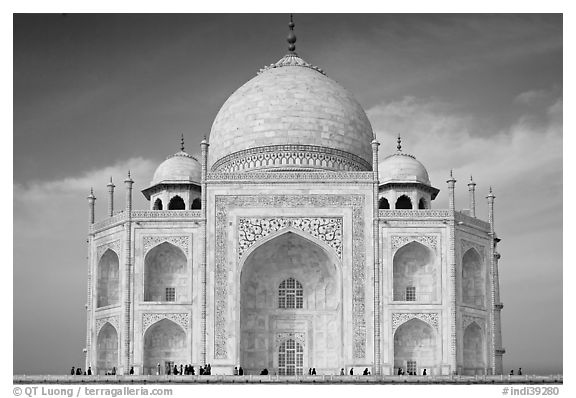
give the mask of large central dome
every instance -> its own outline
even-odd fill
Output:
[[[332,170],[336,171],[353,170],[371,170],[372,155],[371,144],[373,137],[372,127],[363,109],[350,93],[324,74],[320,69],[309,64],[292,52],[274,64],[270,65],[232,94],[224,104],[215,119],[210,134],[209,169],[223,172],[262,170]]]

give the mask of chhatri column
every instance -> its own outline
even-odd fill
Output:
[[[376,376],[381,374],[381,334],[380,301],[380,271],[379,248],[379,214],[378,197],[379,191],[378,162],[378,150],[379,142],[375,139],[371,142],[372,148],[373,173],[374,177],[373,188],[373,248],[374,264],[373,268],[374,276],[374,367],[373,371]]]
[[[470,216],[475,218],[476,217],[475,212],[475,187],[476,185],[471,175],[470,180],[469,184],[468,182],[469,194],[469,202]]]
[[[95,204],[96,198],[94,195],[92,187],[89,196],[87,197],[89,209],[89,223],[87,243],[87,301],[85,307],[87,316],[86,317],[87,326],[86,329],[85,365],[85,369],[91,366],[92,348],[92,302],[92,257],[93,235],[92,228],[95,221]]]
[[[457,323],[456,288],[456,266],[455,243],[455,230],[456,226],[455,219],[455,186],[456,180],[453,176],[452,170],[450,170],[450,176],[447,181],[448,187],[449,211],[449,216],[447,220],[449,237],[448,240],[448,260],[450,284],[449,294],[450,300],[450,336],[448,337],[449,349],[449,358],[447,358],[452,373],[457,372],[457,354],[456,327]]]
[[[201,337],[200,358],[201,364],[206,364],[207,360],[207,276],[207,181],[207,158],[209,145],[205,136],[201,142],[201,203],[202,225],[202,245],[201,268],[201,298],[202,302],[201,313]]]
[[[115,185],[113,184],[112,177],[110,177],[110,181],[107,185],[108,191],[108,216],[111,217],[113,216],[114,208],[114,191]]]
[[[127,179],[124,181],[126,190],[125,205],[124,242],[124,251],[125,255],[124,262],[124,276],[123,303],[123,312],[122,337],[123,335],[122,356],[123,374],[129,374],[131,362],[130,354],[131,342],[131,283],[132,253],[131,224],[132,198],[132,187],[134,182],[131,178],[129,170]]]

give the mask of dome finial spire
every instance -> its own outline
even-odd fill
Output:
[[[287,38],[287,41],[289,44],[288,48],[291,54],[295,52],[295,43],[297,39],[295,35],[293,30],[295,25],[293,21],[293,14],[290,14],[290,21],[288,26],[289,26],[290,31]]]
[[[182,132],[181,137],[181,151],[183,152],[185,151],[184,140],[184,136]]]
[[[402,135],[398,134],[397,141],[397,149],[398,151],[402,151],[401,140],[401,136]]]

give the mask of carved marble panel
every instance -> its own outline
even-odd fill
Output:
[[[103,254],[109,249],[115,252],[119,259],[121,255],[120,250],[120,240],[115,240],[98,246],[97,249],[97,256],[96,261],[99,261]]]
[[[186,332],[188,329],[190,324],[189,315],[188,313],[142,313],[142,334],[144,334],[148,328],[153,324],[163,319],[168,319],[174,322],[182,327]]]
[[[238,223],[238,257],[241,258],[244,253],[259,239],[273,233],[289,227],[305,232],[322,241],[335,250],[339,258],[342,259],[342,218],[330,218],[324,217],[308,218],[286,217],[278,217],[276,218],[239,218]]]
[[[392,251],[394,252],[403,246],[413,241],[420,243],[432,249],[437,250],[438,246],[438,237],[435,235],[413,235],[407,236],[401,235],[403,236],[391,236],[391,243]]]
[[[482,329],[482,330],[486,330],[486,319],[480,316],[470,315],[466,314],[462,314],[462,330],[465,330],[472,322],[476,322]]]
[[[365,289],[366,275],[365,252],[365,226],[363,214],[366,198],[362,195],[327,195],[315,194],[313,195],[248,195],[216,196],[215,201],[216,227],[215,240],[215,284],[214,288],[215,314],[214,358],[219,359],[228,358],[227,340],[230,332],[227,328],[227,317],[229,302],[229,283],[228,278],[230,271],[227,256],[229,242],[228,211],[232,208],[337,208],[352,208],[352,300],[353,358],[364,358],[366,354]]]
[[[416,318],[421,320],[427,323],[437,331],[439,330],[439,313],[392,313],[392,328],[394,333],[396,329],[404,323],[412,319]]]
[[[276,333],[275,338],[275,347],[279,347],[281,343],[285,341],[285,340],[292,339],[294,340],[303,346],[305,346],[306,341],[305,337],[305,333],[301,332],[288,332],[284,333]]]
[[[116,330],[118,334],[120,332],[119,327],[119,318],[118,314],[113,316],[109,316],[96,319],[95,330],[96,328],[96,335],[97,337],[99,333],[103,326],[107,323],[110,323]]]
[[[190,243],[190,236],[143,236],[143,254],[145,255],[151,249],[159,244],[166,242],[173,244],[178,247],[183,251],[187,257]]]

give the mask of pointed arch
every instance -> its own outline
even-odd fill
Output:
[[[484,373],[486,364],[485,356],[485,340],[482,328],[473,320],[465,329],[463,335],[463,361],[464,373],[475,375]]]
[[[474,248],[469,248],[464,254],[462,258],[462,300],[464,304],[473,306],[484,307],[485,305],[486,288],[485,277],[485,268],[480,253]]]
[[[192,210],[196,210],[201,209],[201,199],[199,198],[197,198],[193,200],[191,207]]]
[[[426,246],[416,241],[411,241],[398,249],[394,255],[393,260],[393,301],[409,301],[428,302],[436,300],[438,289],[438,272],[434,252]]]
[[[402,367],[405,371],[412,370],[419,374],[421,369],[430,369],[430,374],[437,372],[439,355],[438,352],[438,336],[435,330],[427,323],[417,318],[412,318],[399,326],[394,333],[394,368]]]
[[[379,199],[378,206],[379,209],[390,209],[390,205],[387,199],[388,198],[383,197]]]
[[[109,371],[114,367],[118,368],[118,348],[119,344],[118,337],[118,333],[115,327],[107,321],[100,329],[97,336],[96,349],[96,371],[100,374],[104,374]]]
[[[118,304],[120,299],[120,286],[119,259],[117,253],[111,249],[109,247],[99,259],[97,269],[97,308]]]
[[[401,195],[397,200],[395,204],[395,209],[413,209],[413,205],[411,199],[406,195]]]
[[[418,209],[427,209],[427,203],[425,199],[424,198],[420,198],[418,205]]]
[[[156,374],[157,368],[157,364],[160,363],[161,373],[165,373],[166,365],[173,367],[174,364],[182,364],[190,362],[186,331],[181,326],[169,319],[164,318],[149,326],[144,333],[143,344],[143,374]]]
[[[184,201],[179,195],[175,195],[170,199],[168,207],[168,210],[185,210],[185,203]]]
[[[188,275],[187,258],[183,251],[178,247],[166,241],[155,246],[149,250],[144,259],[144,301],[167,302],[185,302],[189,300],[189,296],[190,284]]]
[[[240,259],[239,270],[239,295],[240,299],[239,314],[240,323],[237,332],[240,337],[238,357],[249,375],[259,372],[263,367],[279,369],[283,367],[288,374],[295,374],[284,365],[279,364],[282,360],[280,352],[268,348],[274,346],[274,336],[280,333],[303,333],[314,349],[301,351],[304,362],[314,363],[317,369],[328,369],[334,366],[334,362],[343,361],[342,324],[342,289],[341,272],[338,259],[334,252],[320,244],[306,233],[286,230],[279,234],[268,235],[256,244],[247,256]],[[287,294],[281,295],[282,288],[293,290],[294,305],[301,299],[302,307],[282,308],[282,322],[270,324],[269,317],[277,317],[281,300],[288,301]],[[313,318],[321,315],[321,320],[314,326],[314,333],[308,334],[308,327],[304,326]],[[292,364],[290,369],[298,370]],[[289,287],[287,281],[292,281]]]

